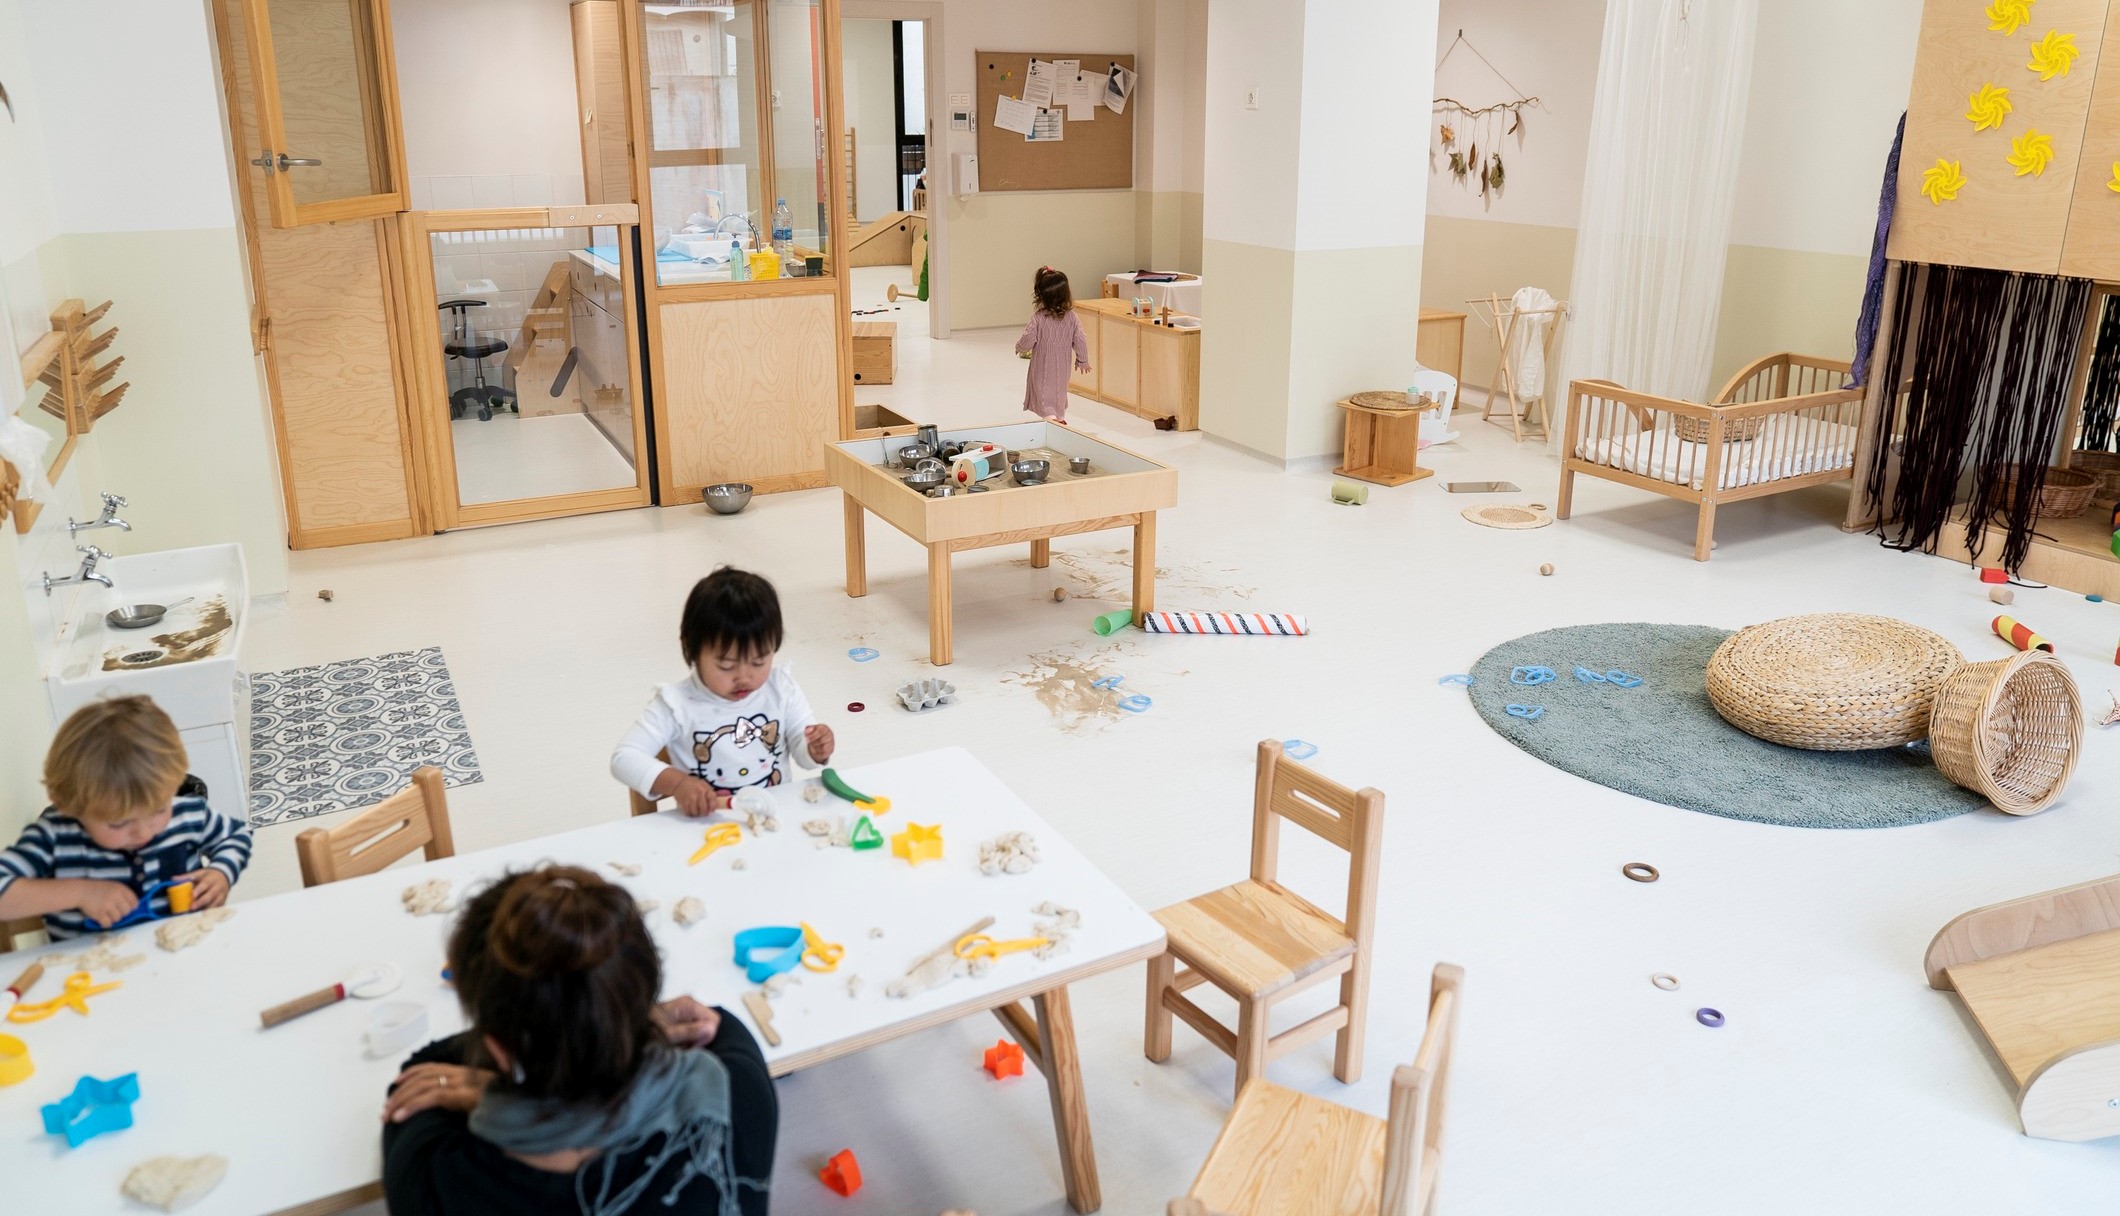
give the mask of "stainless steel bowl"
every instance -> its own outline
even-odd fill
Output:
[[[137,629],[153,626],[162,620],[168,610],[167,605],[144,603],[125,606],[112,610],[105,614],[106,622],[115,629]]]
[[[738,513],[746,507],[753,494],[753,486],[743,483],[721,483],[705,487],[703,501],[717,514],[730,515]]]
[[[903,483],[917,492],[925,492],[942,485],[948,478],[946,471],[939,469],[919,471],[907,474],[902,479]]]
[[[932,447],[923,443],[914,443],[897,448],[896,463],[899,468],[910,469],[917,467],[921,461],[933,458],[936,454]]]
[[[1050,461],[1045,459],[1018,460],[1009,466],[1011,475],[1018,485],[1036,485],[1045,481],[1050,471]]]

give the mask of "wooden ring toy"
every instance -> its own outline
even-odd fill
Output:
[[[1653,985],[1663,991],[1675,991],[1681,986],[1678,978],[1668,973],[1654,973],[1650,978]]]
[[[1652,883],[1660,879],[1660,872],[1656,867],[1647,863],[1631,862],[1624,864],[1621,869],[1623,876],[1633,881],[1641,883]]]

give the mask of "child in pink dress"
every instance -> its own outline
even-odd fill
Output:
[[[1065,425],[1071,362],[1076,372],[1089,373],[1086,337],[1073,306],[1068,276],[1050,267],[1042,267],[1034,277],[1034,296],[1037,307],[1014,349],[1030,359],[1023,408],[1039,417]]]

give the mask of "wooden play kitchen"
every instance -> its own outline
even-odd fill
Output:
[[[847,593],[852,598],[868,594],[865,513],[875,514],[928,550],[931,663],[947,666],[953,658],[952,555],[960,551],[1029,542],[1033,567],[1048,567],[1052,537],[1130,527],[1134,538],[1132,606],[1136,622],[1154,608],[1156,511],[1177,504],[1176,470],[1068,427],[1041,421],[938,432],[937,446],[986,440],[1008,451],[1051,461],[1048,479],[1040,485],[1018,485],[1007,471],[979,483],[975,491],[934,498],[907,485],[896,456],[911,440],[904,436],[846,441],[824,445],[827,474],[844,493]],[[1072,473],[1070,460],[1088,458],[1088,472]]]
[[[1175,418],[1174,430],[1197,431],[1200,375],[1200,329],[1196,318],[1163,312],[1134,316],[1132,301],[1100,298],[1076,301],[1076,311],[1086,335],[1091,371],[1072,376],[1069,391],[1153,420]]]

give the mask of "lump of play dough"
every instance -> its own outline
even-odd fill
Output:
[[[1052,901],[1045,901],[1031,909],[1034,915],[1051,919],[1063,928],[1070,929],[1079,928],[1082,919],[1079,911],[1059,905]]]
[[[847,978],[845,988],[848,998],[859,998],[864,986],[864,980],[858,975],[851,975]]]
[[[450,897],[451,882],[445,879],[430,879],[405,888],[400,896],[405,910],[415,916],[423,916],[447,912],[452,908]]]
[[[661,905],[659,900],[638,900],[638,908],[640,913],[644,918],[658,910]]]
[[[887,984],[885,991],[887,997],[901,999],[927,990],[945,983],[953,977],[959,960],[949,953],[938,953],[930,956],[904,976]]]
[[[615,861],[608,861],[607,866],[622,876],[631,877],[638,876],[642,871],[643,867],[641,863],[626,863]]]
[[[221,923],[235,914],[232,908],[222,906],[194,914],[166,920],[157,927],[155,937],[158,946],[165,951],[174,952],[184,950],[201,942]]]
[[[979,866],[981,873],[990,876],[1027,873],[1039,862],[1040,856],[1037,844],[1031,833],[1023,831],[1013,831],[1002,835],[981,844]]]
[[[732,870],[739,871],[747,869],[747,861],[741,857],[733,860],[730,867]]]
[[[833,825],[830,820],[820,817],[806,820],[802,823],[802,828],[805,833],[813,837],[829,837],[833,830]]]
[[[733,797],[730,806],[731,811],[744,819],[746,825],[754,836],[779,830],[779,823],[773,803],[769,796],[754,787],[738,791]]]
[[[76,955],[55,954],[45,957],[46,966],[56,970],[67,968],[83,971],[125,971],[146,961],[146,954],[123,955],[122,950],[128,943],[128,935],[112,933],[105,935],[91,948]]]
[[[680,899],[673,910],[672,919],[680,926],[689,926],[703,919],[707,912],[702,900],[696,896],[687,896]]]
[[[206,1196],[223,1180],[228,1166],[228,1160],[215,1154],[188,1158],[169,1156],[152,1158],[133,1168],[123,1180],[122,1194],[139,1203],[169,1211],[177,1211],[190,1206]]]
[[[805,802],[812,803],[820,802],[824,796],[825,791],[820,782],[812,780],[805,784],[803,790],[803,797]]]

